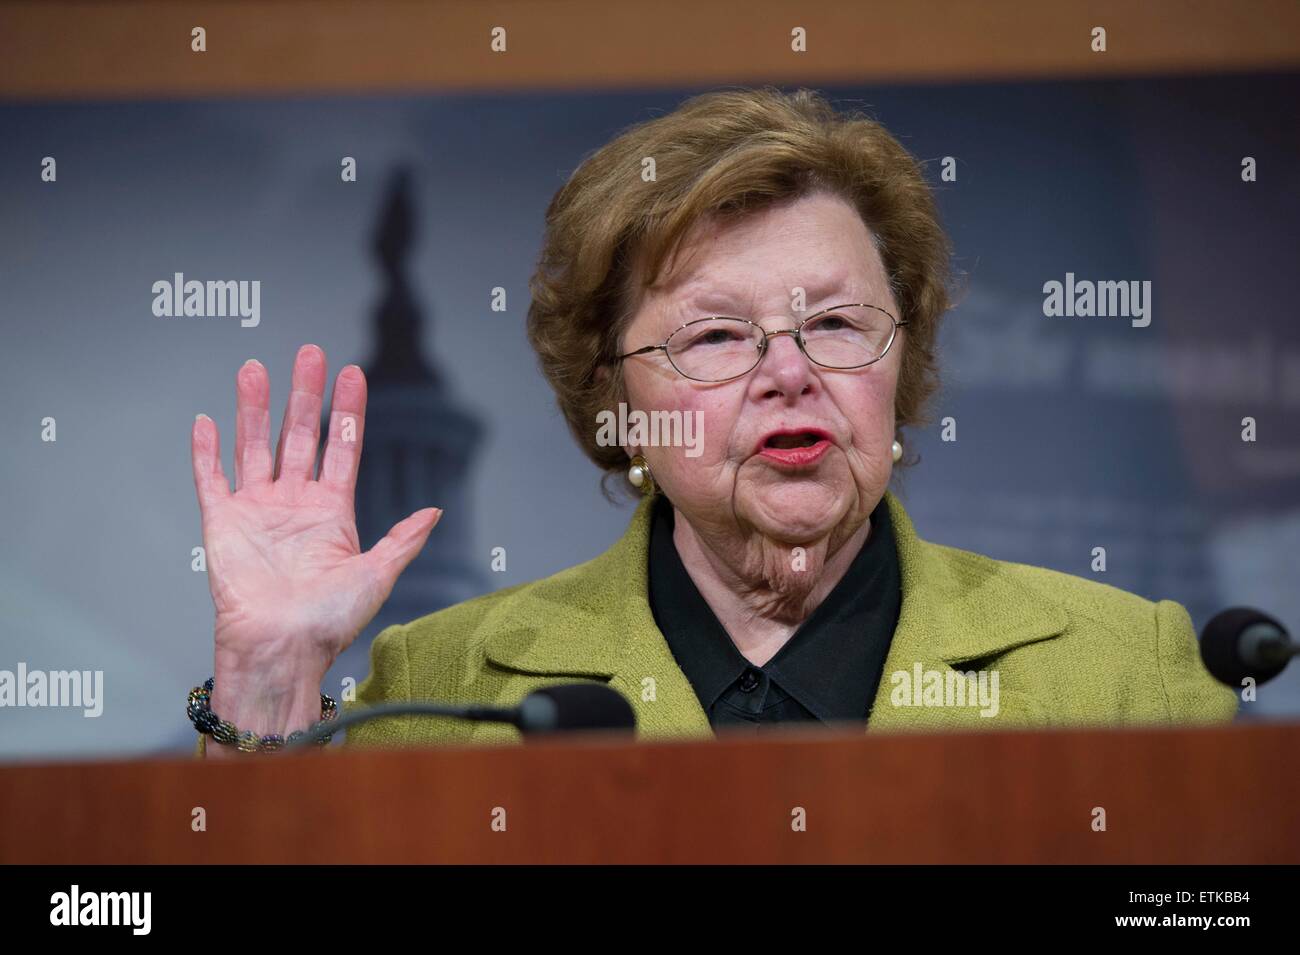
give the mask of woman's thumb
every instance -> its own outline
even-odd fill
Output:
[[[426,508],[416,512],[399,522],[379,541],[365,555],[379,578],[385,583],[386,589],[390,589],[396,579],[419,553],[423,547],[432,529],[439,521],[443,512],[438,508]]]

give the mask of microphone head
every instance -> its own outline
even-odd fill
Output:
[[[1248,677],[1259,685],[1279,674],[1289,662],[1289,655],[1282,653],[1262,658],[1259,651],[1261,641],[1286,644],[1289,635],[1277,620],[1255,609],[1243,607],[1225,609],[1210,620],[1202,632],[1200,643],[1201,658],[1208,671],[1221,682],[1238,690]]]
[[[604,684],[589,682],[546,687],[528,694],[518,708],[517,727],[525,734],[546,733],[562,731],[610,730],[634,730],[636,726],[635,714],[626,698],[617,691]]]

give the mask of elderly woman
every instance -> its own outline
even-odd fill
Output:
[[[553,199],[529,314],[529,336],[573,434],[596,465],[643,496],[624,535],[601,556],[550,577],[480,597],[382,632],[371,647],[372,672],[358,690],[359,704],[419,700],[508,705],[547,684],[603,680],[631,701],[641,737],[708,735],[727,727],[813,722],[888,730],[1229,720],[1236,698],[1204,671],[1186,609],[1050,570],[996,560],[921,540],[889,483],[903,464],[903,430],[925,424],[924,406],[937,387],[935,336],[948,303],[948,244],[919,165],[879,124],[858,115],[839,115],[815,93],[764,90],[709,93],[627,131],[586,160]],[[252,359],[238,373],[233,492],[223,473],[215,424],[201,415],[192,428],[193,461],[216,616],[214,689],[197,704],[255,743],[306,729],[322,718],[321,679],[376,612],[441,516],[434,507],[411,515],[366,553],[360,549],[351,509],[367,400],[364,375],[352,364],[337,374],[320,474],[313,475],[327,370],[320,348],[299,351],[277,450],[271,451],[267,371]],[[509,741],[520,737],[510,725],[405,717],[364,723],[348,741],[378,744]],[[598,424],[620,407],[700,424],[690,448],[635,428],[618,443]]]

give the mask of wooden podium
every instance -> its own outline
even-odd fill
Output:
[[[1300,860],[1300,723],[1207,728],[876,736],[794,728],[756,738],[670,743],[635,743],[590,737],[495,747],[352,751],[251,757],[234,761],[183,759],[5,766],[0,769],[0,863],[1294,863]],[[207,831],[193,831],[191,821],[201,806]],[[1097,808],[1105,811],[1105,832],[1093,829]]]

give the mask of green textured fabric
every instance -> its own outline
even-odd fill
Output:
[[[1084,726],[1227,722],[1236,712],[1236,693],[1213,680],[1199,659],[1196,635],[1186,609],[1169,599],[1155,602],[1098,582],[1034,566],[1005,562],[920,539],[893,491],[885,493],[894,526],[903,590],[900,616],[866,732],[989,730]],[[601,556],[543,579],[497,591],[380,632],[371,646],[371,672],[344,708],[411,699],[512,705],[537,687],[586,679],[607,681],[634,705],[641,740],[714,736],[704,712],[655,623],[646,595],[651,500],[641,501],[625,533]],[[513,727],[422,717],[381,719],[349,731],[347,746],[515,742],[521,737]],[[922,695],[902,696],[901,674],[954,671],[998,673],[998,711],[990,717],[973,705],[925,705]]]

